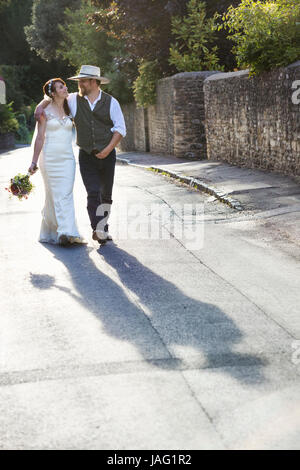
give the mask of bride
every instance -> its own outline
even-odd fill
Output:
[[[59,78],[55,78],[46,82],[43,88],[44,93],[52,101],[45,110],[45,116],[42,115],[38,123],[36,136],[33,140],[33,155],[32,162],[28,170],[29,174],[33,174],[38,170],[37,163],[40,155],[40,165],[45,187],[45,201],[39,241],[59,244],[64,246],[74,243],[84,243],[78,231],[75,216],[73,196],[73,190],[76,165],[72,147],[72,131],[73,125],[67,100],[68,92],[65,82]]]

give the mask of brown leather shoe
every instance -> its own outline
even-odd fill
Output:
[[[93,231],[92,239],[95,241],[98,241],[99,245],[100,243],[101,245],[106,243],[107,242],[107,238],[99,238],[96,232],[97,231]]]

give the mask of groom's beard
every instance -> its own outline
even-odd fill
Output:
[[[80,97],[83,97],[87,95],[87,91],[85,90],[79,89],[78,93]]]

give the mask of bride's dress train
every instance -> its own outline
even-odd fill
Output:
[[[85,243],[78,231],[75,215],[73,193],[76,164],[72,147],[72,131],[73,125],[71,119],[67,116],[61,119],[56,116],[47,109],[45,111],[47,120],[44,146],[40,158],[40,169],[43,177],[45,188],[45,204],[42,213],[42,220],[39,242],[58,243],[61,235],[67,235],[71,243]]]

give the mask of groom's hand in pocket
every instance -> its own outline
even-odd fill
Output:
[[[109,155],[110,151],[111,150],[104,148],[106,149],[104,149],[100,152],[96,154],[96,157],[99,159],[104,159]]]

